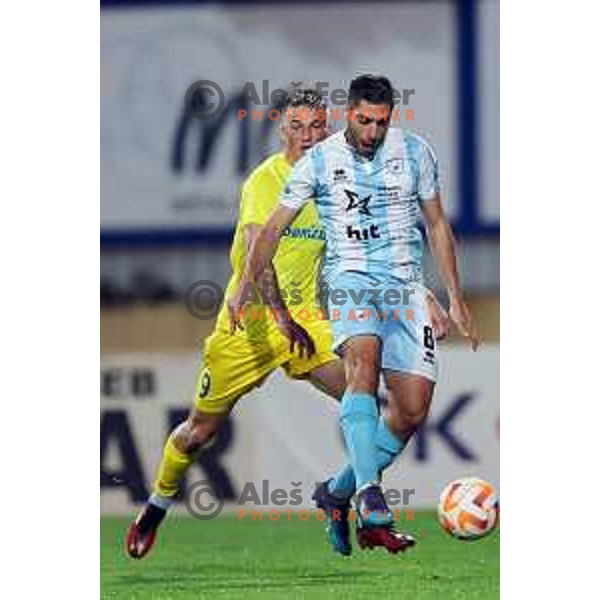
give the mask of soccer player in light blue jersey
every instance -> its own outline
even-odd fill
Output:
[[[426,418],[433,394],[437,371],[435,336],[427,308],[421,272],[422,238],[418,225],[420,214],[424,217],[430,246],[448,294],[450,317],[475,350],[480,341],[462,292],[456,263],[454,238],[441,204],[437,162],[431,147],[420,137],[402,128],[389,128],[393,105],[393,88],[386,77],[367,75],[356,78],[350,85],[347,127],[312,148],[294,167],[278,206],[262,230],[250,254],[238,292],[229,299],[232,328],[239,324],[237,317],[246,285],[257,281],[275,254],[282,233],[306,203],[313,198],[325,230],[326,244],[322,277],[329,290],[327,311],[332,324],[334,350],[343,357],[348,383],[341,403],[340,420],[351,464],[315,491],[316,504],[326,510],[330,527],[343,527],[355,488],[358,519],[357,535],[360,546],[384,546],[393,553],[404,549],[410,540],[394,531],[392,515],[384,499],[379,474],[401,453],[410,437]],[[389,393],[385,420],[379,418],[376,394],[381,371]],[[306,345],[306,340],[298,339],[299,346]]]

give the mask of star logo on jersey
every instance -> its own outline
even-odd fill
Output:
[[[359,198],[359,195],[355,192],[344,188],[344,192],[345,192],[349,201],[345,211],[350,211],[356,209],[358,209],[359,214],[367,215],[372,216],[368,205],[371,199],[371,195],[367,196],[363,198]]]

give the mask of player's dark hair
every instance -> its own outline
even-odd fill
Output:
[[[394,103],[393,88],[389,79],[384,76],[377,76],[369,74],[362,75],[354,79],[350,84],[348,100],[351,106],[357,106],[363,100],[373,104],[388,104],[392,110]]]
[[[303,107],[319,110],[320,109],[326,109],[326,103],[324,97],[317,91],[311,88],[294,88],[287,96],[283,107],[284,111],[290,108]]]

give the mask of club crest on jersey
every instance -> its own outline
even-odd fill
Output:
[[[368,205],[371,199],[371,194],[363,198],[359,198],[358,194],[355,192],[347,189],[343,189],[349,201],[345,211],[349,211],[356,209],[358,209],[359,214],[367,215],[368,216],[372,216]]]
[[[334,170],[333,179],[333,184],[347,181],[348,177],[345,170],[342,168],[337,168]]]
[[[388,171],[392,174],[399,174],[405,172],[405,162],[403,158],[393,158],[386,161],[385,166]]]

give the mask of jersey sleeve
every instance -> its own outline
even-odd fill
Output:
[[[310,199],[314,197],[317,181],[313,162],[310,151],[294,165],[293,169],[280,198],[280,204],[286,207],[298,210],[304,206]]]
[[[263,177],[251,176],[242,186],[240,198],[239,224],[243,226],[253,224],[260,225],[264,225],[267,221],[274,208],[273,203],[269,197],[269,188],[266,184]]]
[[[433,151],[427,143],[423,142],[422,144],[419,162],[419,182],[418,189],[419,199],[422,201],[433,199],[440,191],[437,159]]]

